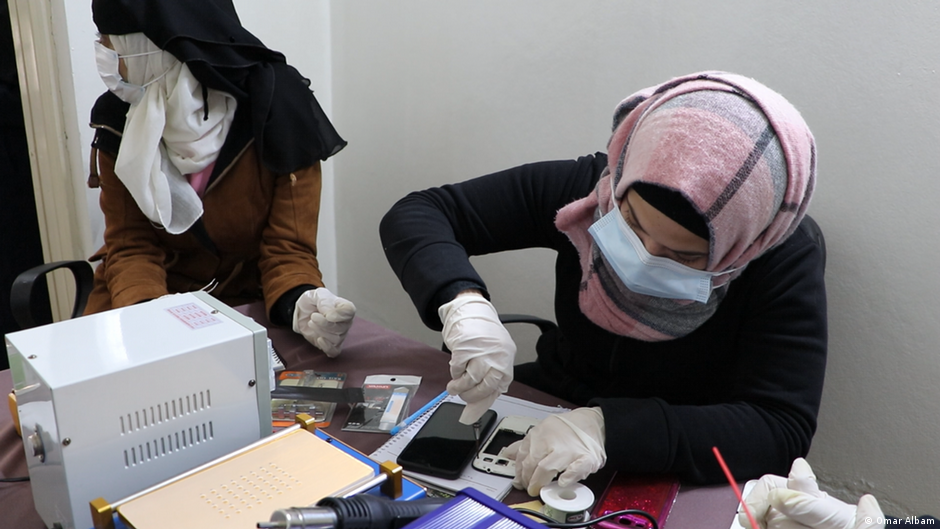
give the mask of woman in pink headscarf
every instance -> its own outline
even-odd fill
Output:
[[[534,495],[558,474],[562,486],[584,478],[604,466],[632,473],[672,473],[692,483],[717,483],[725,479],[710,450],[717,445],[739,479],[786,471],[793,459],[807,454],[815,428],[824,375],[827,346],[824,239],[817,225],[805,215],[815,183],[815,142],[798,111],[780,95],[752,79],[723,72],[704,72],[677,78],[629,96],[616,108],[608,151],[573,160],[529,164],[458,184],[412,193],[397,203],[382,220],[381,234],[387,258],[428,326],[440,330],[452,354],[449,390],[468,402],[462,421],[473,422],[515,378],[583,407],[545,420],[503,454],[517,461],[514,484]],[[532,247],[556,250],[555,312],[558,329],[539,338],[537,362],[513,367],[515,346],[499,319],[483,281],[469,262],[469,256]]]

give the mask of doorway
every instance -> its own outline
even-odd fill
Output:
[[[26,269],[43,263],[40,231],[33,189],[27,138],[24,122],[8,2],[2,1],[0,5],[0,325],[0,335],[19,330],[10,310],[10,289],[16,276]],[[51,318],[49,303],[37,308],[37,316]],[[9,366],[5,348],[0,356],[0,370]],[[36,299],[48,300],[48,293],[36,292]],[[45,283],[41,281],[37,288],[46,289]]]

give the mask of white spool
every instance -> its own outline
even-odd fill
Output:
[[[575,523],[582,522],[588,519],[588,510],[594,502],[594,494],[588,487],[580,483],[576,483],[567,487],[561,487],[556,481],[540,489],[540,497],[544,505],[543,510],[544,514],[559,522],[566,523]]]

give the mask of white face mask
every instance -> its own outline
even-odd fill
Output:
[[[664,298],[690,300],[707,303],[712,290],[712,278],[733,272],[733,270],[715,273],[694,269],[670,259],[649,254],[641,240],[627,224],[617,206],[592,225],[588,230],[614,271],[628,289],[636,293]]]
[[[161,53],[162,50],[120,56],[116,51],[105,46],[100,42],[95,42],[96,61],[99,74],[107,88],[126,103],[135,104],[140,101],[143,96],[146,87],[160,79],[166,72],[143,85],[132,84],[124,80],[120,73],[120,59],[125,58],[137,57]]]

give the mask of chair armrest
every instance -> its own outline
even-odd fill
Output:
[[[535,325],[539,328],[540,334],[544,334],[547,332],[557,329],[557,324],[549,320],[530,315],[510,313],[498,314],[500,322],[504,324],[519,323],[525,323]],[[449,354],[451,352],[447,346],[442,343],[441,350]]]
[[[48,273],[57,269],[66,268],[72,272],[75,281],[76,291],[71,318],[82,315],[93,286],[93,270],[89,262],[82,260],[65,260],[41,265],[28,269],[17,276],[11,288],[10,301],[12,314],[21,329],[28,329],[43,324],[36,322],[32,311],[33,303],[33,293],[35,284]]]
[[[500,322],[504,324],[515,323],[525,323],[535,325],[537,326],[542,334],[557,329],[557,324],[549,320],[530,315],[522,314],[507,313],[505,314],[499,314]]]

